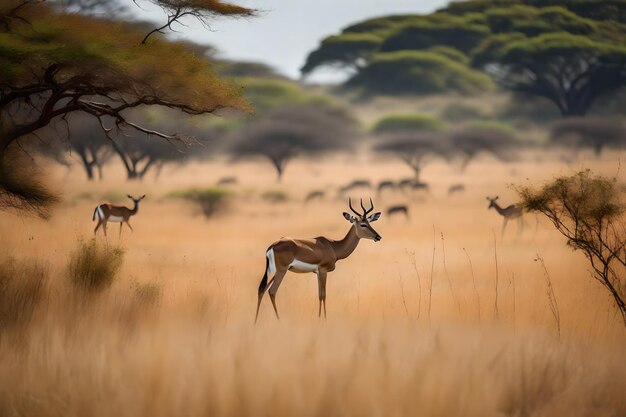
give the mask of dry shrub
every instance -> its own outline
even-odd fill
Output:
[[[227,200],[230,196],[230,192],[221,188],[214,187],[203,189],[192,189],[180,191],[174,191],[169,194],[170,197],[185,199],[193,202],[199,205],[204,216],[208,218],[215,214],[219,210],[224,207]]]
[[[122,265],[124,252],[119,246],[99,245],[94,238],[88,241],[79,240],[78,248],[71,254],[68,266],[68,273],[71,283],[77,288],[89,291],[101,291],[111,286],[115,279]]]
[[[48,278],[48,271],[46,267],[38,262],[30,261],[18,261],[12,258],[8,258],[0,261],[0,330],[15,327],[24,327],[30,322],[35,311],[42,301],[45,289],[45,285]]]

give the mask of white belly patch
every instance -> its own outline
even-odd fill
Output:
[[[110,222],[121,222],[123,221],[123,217],[119,216],[110,216],[108,220]]]
[[[317,264],[312,264],[301,261],[294,259],[291,263],[289,267],[289,269],[294,269],[299,271],[312,272],[318,272],[319,268]]]

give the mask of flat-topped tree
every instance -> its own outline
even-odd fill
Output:
[[[416,181],[421,181],[421,172],[426,164],[436,158],[449,159],[452,154],[452,149],[446,136],[440,132],[426,131],[410,131],[408,130],[380,135],[379,134],[373,146],[373,150],[378,153],[387,154],[395,157],[401,160],[409,166],[413,171]]]
[[[475,65],[485,68],[503,86],[514,91],[542,97],[552,102],[564,116],[584,116],[597,98],[610,93],[626,85],[626,48],[623,43],[560,32],[528,38],[518,33],[507,34],[487,39],[474,53],[473,61]]]
[[[355,120],[344,110],[333,106],[318,104],[302,104],[278,109],[252,120],[243,128],[237,132],[229,151],[235,159],[258,156],[268,159],[276,170],[279,181],[287,164],[295,157],[319,155],[331,151],[352,149],[358,136]]]
[[[208,62],[194,54],[184,43],[160,40],[141,45],[145,33],[129,24],[59,11],[48,3],[20,0],[9,0],[0,4],[0,145],[0,164],[4,158],[9,147],[19,140],[26,140],[43,127],[62,120],[64,116],[74,112],[82,112],[99,120],[104,132],[109,133],[113,128],[134,130],[165,139],[187,141],[187,136],[171,132],[162,132],[135,121],[129,115],[129,109],[147,106],[162,106],[193,115],[210,114],[224,108],[246,109],[247,105],[239,89],[218,77]],[[19,194],[14,189],[11,196],[19,199]]]
[[[220,0],[133,0],[134,3],[139,4],[143,2],[148,2],[158,6],[167,14],[167,19],[166,23],[152,30],[146,34],[142,41],[145,45],[150,36],[156,33],[163,33],[167,29],[173,32],[176,24],[183,26],[182,20],[186,18],[193,18],[199,22],[208,29],[210,29],[209,21],[216,17],[242,17],[253,16],[256,11],[231,3],[224,2]]]

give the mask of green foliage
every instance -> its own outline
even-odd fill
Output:
[[[455,48],[439,45],[432,47],[427,49],[427,51],[439,54],[444,56],[454,61],[467,65],[470,61],[467,55]]]
[[[464,127],[470,129],[485,131],[512,137],[516,135],[516,129],[511,125],[505,122],[492,120],[473,120],[464,124]]]
[[[15,327],[23,327],[30,322],[34,313],[45,295],[45,286],[48,279],[48,271],[45,266],[33,260],[25,261],[18,261],[12,258],[0,260],[0,332]]]
[[[70,259],[67,266],[67,270],[70,281],[76,288],[89,292],[98,292],[106,289],[111,286],[118,274],[123,262],[124,250],[120,247],[115,246],[98,244],[95,239],[90,239],[89,241],[79,240],[77,249],[70,255]]]
[[[301,68],[301,72],[305,75],[322,66],[357,67],[362,63],[360,61],[366,58],[379,47],[382,41],[381,37],[374,34],[364,33],[345,33],[340,35],[328,37],[324,39],[319,47],[308,56],[305,65]]]
[[[411,94],[432,94],[452,91],[464,94],[477,93],[488,91],[492,89],[493,85],[489,77],[482,73],[471,69],[440,54],[423,51],[397,51],[399,52],[378,53],[373,56],[366,67],[348,81],[348,86],[355,87],[360,87],[371,93],[404,95]]]
[[[281,80],[263,79],[245,78],[239,81],[244,86],[245,98],[251,103],[257,113],[263,113],[275,109],[296,104],[316,103],[327,104],[331,102],[330,98],[321,95],[308,93],[295,83]]]
[[[208,218],[215,214],[220,208],[223,208],[226,202],[231,195],[230,191],[217,187],[208,187],[210,188],[198,189],[192,189],[169,192],[168,197],[179,198],[193,202],[200,206],[201,209],[204,216]]]
[[[470,120],[482,119],[484,115],[483,111],[479,108],[473,105],[461,103],[452,103],[446,107],[443,111],[441,115],[445,120],[452,122],[462,122]]]
[[[401,131],[416,131],[420,130],[424,131],[436,131],[444,128],[444,123],[434,115],[422,113],[409,113],[405,114],[394,114],[386,116],[377,121],[372,130],[372,132],[377,134],[384,133],[391,133]]]
[[[518,32],[530,37],[538,36],[546,33],[557,32],[568,32],[573,34],[588,35],[593,33],[597,30],[598,24],[592,20],[581,17],[563,7],[552,7],[538,8],[522,5],[517,5],[504,8],[496,8],[490,9],[485,12],[486,20],[490,28],[493,33],[501,33]]]
[[[481,42],[485,37],[489,35],[489,30],[486,26],[469,23],[463,19],[455,18],[451,18],[443,23],[436,23],[431,20],[425,20],[401,27],[394,33],[386,38],[379,49],[383,52],[388,52],[404,50],[416,50],[427,49],[433,46],[447,46],[455,48],[463,52],[467,53]]]
[[[518,189],[524,207],[530,211],[545,213],[550,213],[555,216],[565,216],[564,220],[574,223],[585,224],[592,226],[604,221],[617,218],[624,212],[625,206],[621,201],[616,186],[616,180],[593,174],[589,169],[570,176],[562,176],[555,179],[551,182],[538,189],[523,186]]]

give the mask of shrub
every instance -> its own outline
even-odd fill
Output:
[[[28,324],[41,301],[43,296],[46,282],[48,278],[48,272],[46,267],[36,262],[30,261],[17,261],[11,257],[0,261],[0,330],[12,327],[22,327]]]
[[[94,238],[87,241],[79,240],[77,249],[71,254],[67,269],[70,281],[77,288],[88,291],[101,291],[111,286],[115,279],[122,265],[124,252],[122,248],[115,246],[104,245],[99,245]]]
[[[440,130],[444,127],[444,123],[435,116],[423,113],[409,113],[405,114],[394,114],[381,118],[372,129],[372,133],[391,133],[403,131],[416,131],[420,130],[425,131],[435,131]]]
[[[520,186],[517,190],[521,197],[522,203],[527,210],[545,215],[552,223],[558,232],[567,239],[567,244],[575,250],[582,251],[589,262],[593,278],[600,282],[608,291],[620,311],[624,325],[626,326],[626,253],[623,249],[626,245],[626,234],[623,227],[622,216],[626,207],[620,199],[615,180],[596,175],[587,169],[571,176],[562,176],[538,189]]]
[[[280,203],[288,201],[288,197],[287,193],[284,192],[279,190],[269,190],[264,192],[261,196],[262,199],[269,202],[274,203]]]
[[[185,199],[199,205],[205,217],[210,217],[223,206],[230,195],[230,192],[222,188],[216,187],[209,187],[211,188],[199,189],[192,189],[181,191],[175,191],[169,194],[170,197]]]

